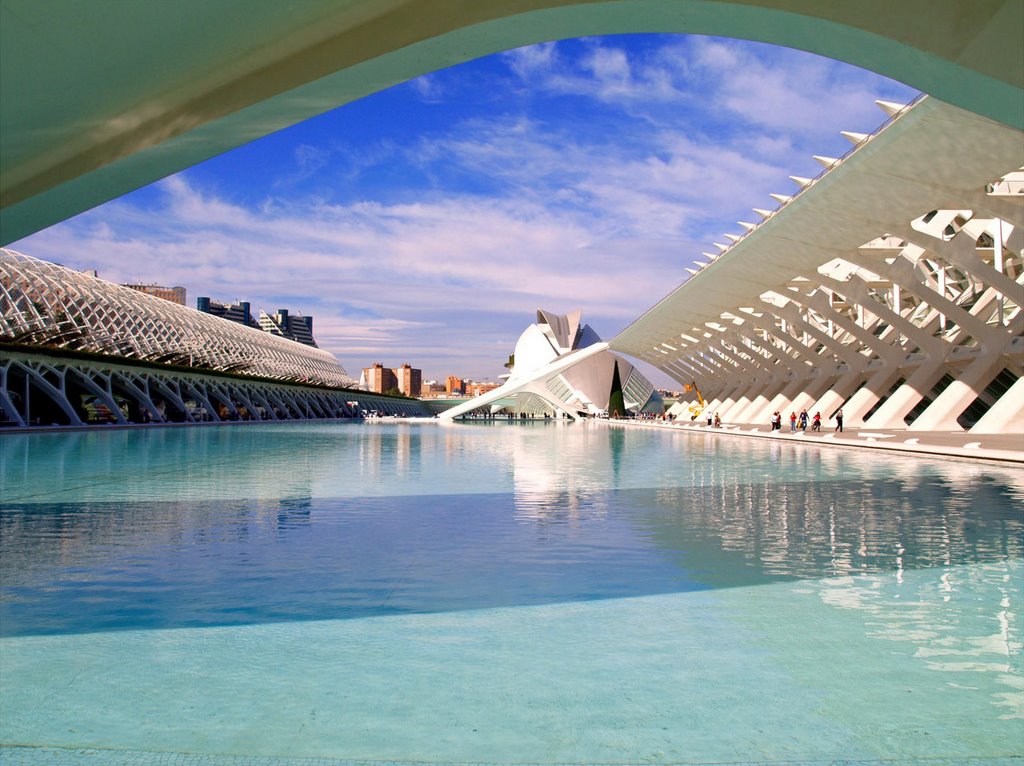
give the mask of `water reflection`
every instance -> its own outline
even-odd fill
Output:
[[[905,569],[1014,558],[1024,556],[1024,525],[1013,488],[985,479],[954,485],[940,476],[895,479],[813,482],[776,482],[716,484],[651,490],[655,498],[634,516],[665,549],[676,549],[686,540],[713,543],[718,549],[739,553],[744,560],[755,563],[765,576],[816,577],[845,575],[870,571],[894,571],[898,575]]]
[[[0,515],[0,631],[8,634],[312,619],[567,601],[754,585],[783,580],[886,576],[900,587],[912,571],[928,570],[939,585],[934,596],[952,598],[964,583],[957,567],[1003,565],[1024,559],[1023,473],[962,464],[918,461],[629,430],[540,423],[505,427],[261,427],[38,435],[0,440],[0,474],[4,482]],[[1011,597],[990,593],[995,605]]]
[[[1024,569],[1018,562],[998,561],[975,567],[957,566],[929,570],[907,578],[878,575],[830,579],[816,582],[814,589],[825,605],[858,613],[866,637],[893,644],[893,651],[911,651],[929,670],[946,674],[952,687],[977,688],[976,683],[993,685],[990,701],[1000,719],[1024,719],[1024,683],[1021,676],[1022,641],[1018,623],[1021,596],[1020,583]]]
[[[552,429],[564,430],[573,427],[566,423],[556,422],[552,424],[530,424],[510,429],[506,437],[512,467],[514,511],[517,520],[535,523],[539,528],[554,524],[567,524],[578,526],[580,522],[601,517],[608,511],[607,492],[602,481],[594,481],[595,468],[610,465],[611,447],[615,434],[576,429],[572,439],[551,439]]]

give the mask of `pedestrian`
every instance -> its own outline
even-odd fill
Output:
[[[821,432],[821,415],[820,411],[815,413],[813,420],[812,431]]]
[[[775,411],[772,416],[771,421],[771,430],[774,431],[781,430],[781,416],[779,412]]]
[[[843,416],[844,418],[842,407],[835,414],[835,418],[837,423],[835,431],[839,432],[843,432]]]
[[[714,427],[717,428],[721,428],[721,420],[717,411],[714,415]]]
[[[790,417],[791,433],[795,433],[797,425],[797,416],[795,412],[796,411],[792,411]]]
[[[808,414],[806,410],[802,410],[799,417],[799,422],[801,431],[805,433],[808,425]]]
[[[713,418],[713,414],[709,411],[707,414],[707,426],[708,428],[712,427]]]

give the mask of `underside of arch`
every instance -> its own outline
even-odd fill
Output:
[[[864,0],[858,3],[823,3],[807,0],[492,0],[486,3],[409,0],[301,0],[288,4],[178,2],[125,4],[104,0],[91,3],[1,0],[0,9],[0,244],[9,243],[106,201],[247,142],[414,77],[492,53],[544,41],[611,33],[681,33],[725,36],[774,43],[832,57],[889,76],[953,104],[1015,127],[1024,127],[1024,61],[1018,39],[1024,26],[1024,5],[1014,0],[958,0],[937,5],[929,0]]]

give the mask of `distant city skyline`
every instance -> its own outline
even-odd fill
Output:
[[[756,220],[752,207],[773,208],[769,193],[793,193],[790,175],[814,177],[821,170],[811,155],[841,156],[850,146],[838,131],[870,132],[885,120],[873,100],[910,101],[917,91],[872,73],[810,54],[752,42],[693,36],[641,35],[578,39],[532,46],[484,58],[413,80],[234,150],[11,245],[17,251],[79,269],[96,269],[110,281],[185,285],[192,295],[245,296],[256,306],[290,306],[316,317],[318,342],[352,372],[384,359],[415,364],[427,379],[497,379],[519,334],[540,307],[560,313],[581,309],[600,336],[609,340],[687,276],[687,268],[727,232],[742,233],[737,221]],[[650,379],[660,388],[677,384],[655,372]]]

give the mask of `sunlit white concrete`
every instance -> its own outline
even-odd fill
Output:
[[[660,413],[664,406],[653,386],[635,366],[613,353],[590,326],[581,323],[581,311],[564,316],[538,309],[536,323],[527,327],[517,342],[508,379],[502,386],[441,413],[441,419],[451,420],[473,412],[488,413],[498,400],[511,398],[515,401],[514,412],[565,416],[575,420],[582,416],[594,416],[609,413],[616,375],[622,393],[624,410],[636,412],[651,407]],[[623,410],[617,416],[627,415]]]
[[[857,136],[855,148],[843,159],[822,158],[826,169],[817,179],[796,179],[801,190],[794,196],[778,195],[783,204],[731,239],[733,243],[609,343],[611,348],[650,362],[683,384],[695,381],[713,409],[729,422],[767,422],[773,411],[819,411],[828,419],[842,407],[847,424],[926,431],[961,430],[1024,434],[1024,401],[1019,384],[1024,371],[1024,133],[933,99],[925,98],[906,108],[882,103],[891,120],[872,136]]]

